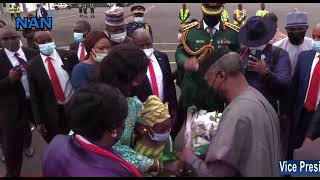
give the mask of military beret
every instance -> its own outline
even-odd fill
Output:
[[[306,25],[308,25],[308,14],[306,12],[300,11],[296,8],[294,10],[288,13],[287,18],[287,26]]]
[[[108,10],[105,11],[105,24],[111,26],[120,26],[125,24],[124,19],[124,9],[121,7],[114,6],[112,7]]]
[[[134,14],[138,13],[142,13],[142,15],[145,11],[145,7],[141,5],[136,5],[131,8],[131,12]]]
[[[214,15],[219,14],[221,13],[223,9],[223,4],[225,3],[203,3],[202,5],[202,9],[203,13],[210,15]]]

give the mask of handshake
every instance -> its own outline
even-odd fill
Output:
[[[168,161],[164,162],[164,171],[167,173],[174,174],[172,175],[179,176],[189,176],[192,174],[192,170],[188,163],[186,163],[188,157],[196,157],[196,156],[191,149],[184,149],[183,151],[175,154],[176,158],[176,160],[172,161]]]

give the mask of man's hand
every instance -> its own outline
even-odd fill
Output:
[[[186,62],[184,64],[184,69],[186,70],[193,71],[197,71],[199,67],[199,65],[198,61],[197,61],[195,56],[192,57],[186,60]]]
[[[18,69],[13,69],[15,68],[11,69],[9,72],[9,76],[8,74],[9,79],[11,82],[15,82],[21,79],[22,75],[22,71]]]
[[[39,124],[37,125],[36,126],[36,127],[38,131],[42,136],[46,136],[47,134],[47,130],[44,124]]]
[[[180,160],[175,160],[177,161],[172,161],[165,163],[164,164],[163,170],[166,172],[172,173],[173,174],[177,176],[181,176],[182,175],[184,171],[183,164]]]
[[[268,71],[267,65],[266,65],[265,61],[257,58],[251,55],[248,56],[250,57],[248,58],[253,59],[248,61],[248,67],[249,67],[254,71],[261,75],[265,75]]]
[[[304,145],[308,144],[312,143],[312,140],[309,138],[307,136],[304,140],[303,145],[301,146],[306,146]]]
[[[184,149],[181,153],[177,153],[177,155],[182,162],[186,162],[185,161],[187,158],[188,157],[191,155],[194,155],[193,151],[190,149]]]

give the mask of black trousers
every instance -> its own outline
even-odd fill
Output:
[[[174,140],[180,131],[187,117],[187,109],[184,105],[184,103],[181,97],[180,97],[178,102],[177,111],[177,117],[175,123],[174,121],[172,126],[170,135],[173,140]]]
[[[11,15],[11,20],[14,21],[15,19],[15,14],[13,13],[9,14]]]
[[[45,124],[46,128],[48,132],[47,132],[46,136],[43,137],[48,144],[49,144],[54,137],[59,134],[63,134],[67,135],[68,134],[70,130],[69,125],[66,118],[65,107],[62,105],[57,105],[58,111],[58,115],[59,117],[58,122],[49,122]]]
[[[300,148],[306,136],[307,131],[313,116],[314,112],[309,112],[304,108],[302,111],[301,115],[300,120],[297,125],[295,129],[291,128],[290,136],[289,145],[288,159],[293,159],[293,155],[294,149]]]
[[[90,8],[91,14],[94,14],[94,8]]]
[[[3,153],[6,160],[5,161],[7,172],[6,176],[11,177],[15,177],[20,176],[21,169],[22,167],[23,153],[23,149],[25,146],[29,146],[31,145],[32,135],[29,122],[34,120],[33,119],[30,102],[28,101],[25,108],[22,113],[21,120],[16,126],[8,128],[4,128],[2,129],[3,149]]]

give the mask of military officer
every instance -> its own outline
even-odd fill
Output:
[[[175,138],[182,126],[183,122],[186,118],[186,112],[188,107],[194,105],[199,109],[214,111],[218,110],[222,112],[224,105],[224,101],[218,98],[218,96],[208,88],[207,84],[200,76],[200,72],[198,72],[199,65],[204,59],[204,58],[209,52],[214,51],[218,48],[223,47],[227,47],[233,51],[239,51],[240,45],[238,35],[240,28],[237,26],[230,23],[221,21],[221,14],[223,10],[222,3],[204,3],[202,6],[203,18],[199,21],[187,24],[183,28],[180,40],[181,42],[176,50],[175,57],[178,67],[178,74],[180,70],[184,70],[184,73],[181,84],[181,96],[178,109],[177,121],[173,123],[171,134],[172,138]]]
[[[133,15],[134,21],[127,24],[126,29],[127,33],[129,37],[132,37],[134,31],[139,28],[143,28],[149,31],[149,32],[152,38],[152,30],[150,25],[144,22],[144,17],[145,7],[144,7],[141,5],[136,5],[131,8],[131,12]]]

